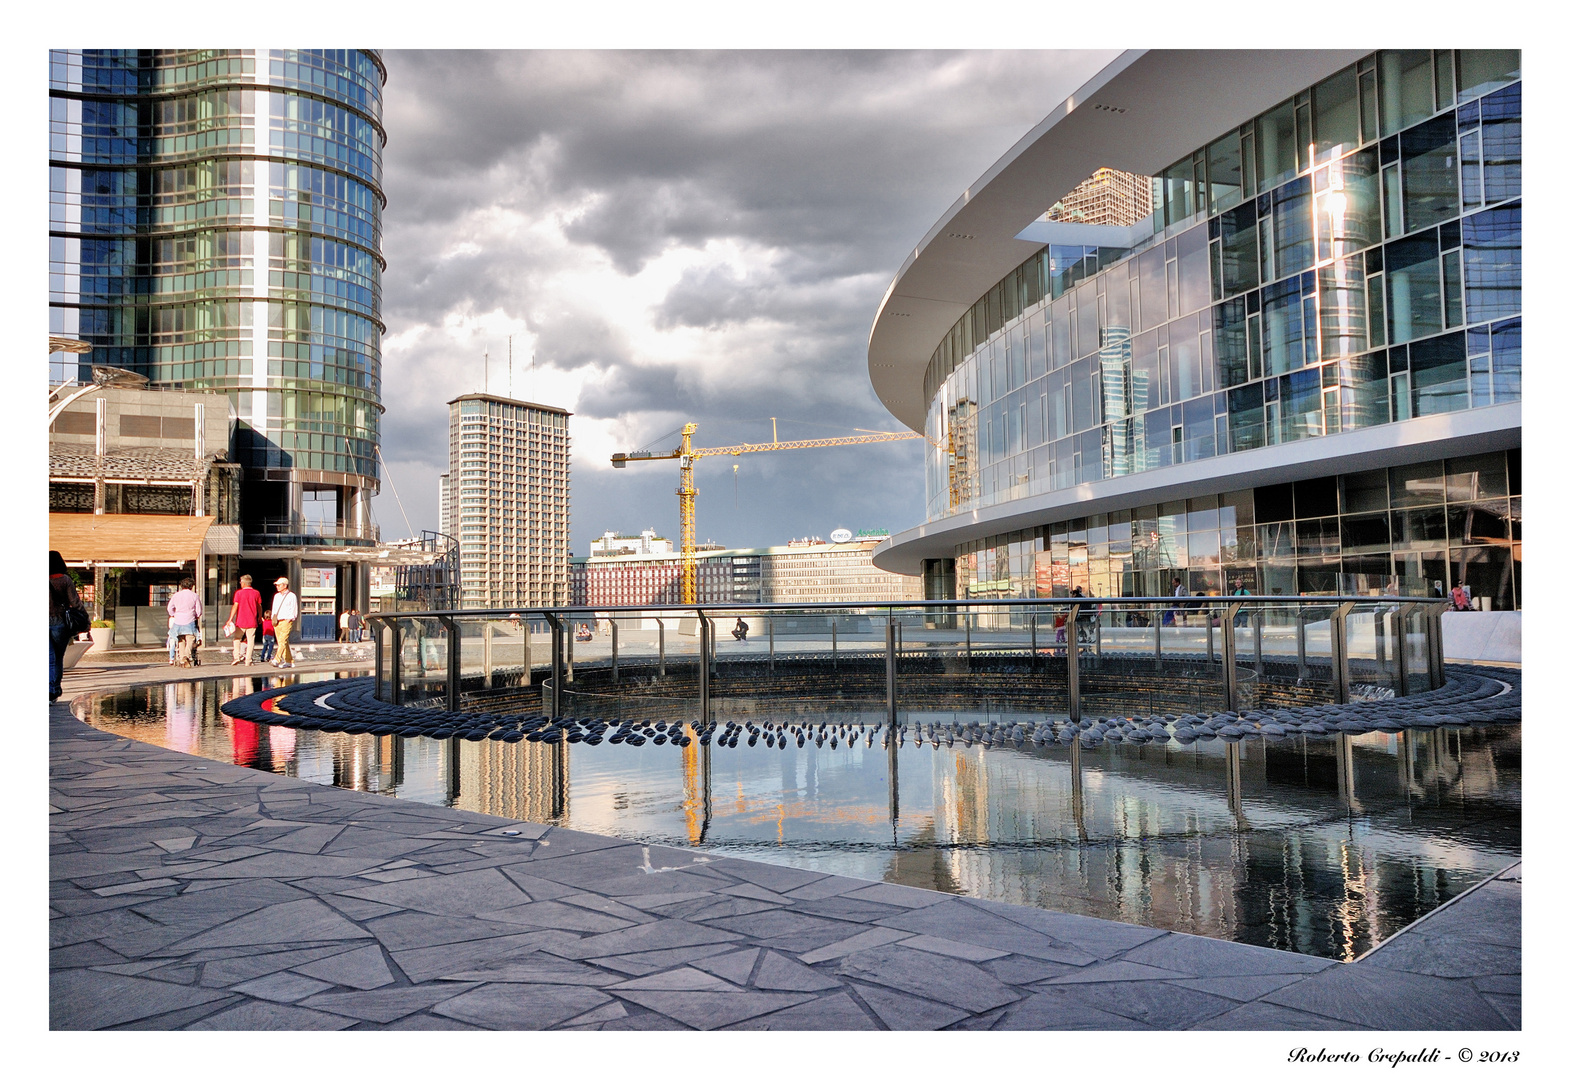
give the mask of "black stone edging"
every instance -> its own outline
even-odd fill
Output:
[[[1207,738],[1330,737],[1341,734],[1514,722],[1522,719],[1519,670],[1449,666],[1443,687],[1411,696],[1326,705],[1175,715],[1084,717],[1076,725],[1063,718],[1040,720],[1033,724],[901,722],[891,733],[880,723],[762,721],[718,722],[693,730],[678,722],[617,721],[594,717],[549,717],[542,713],[450,712],[442,709],[397,707],[374,698],[374,677],[324,681],[266,690],[222,704],[221,711],[234,718],[307,730],[441,739],[564,742],[690,745],[694,741],[734,747],[744,735],[750,745],[831,744],[881,741],[887,747],[891,734],[902,745],[912,733],[916,742],[1015,747],[1079,743],[1088,748],[1107,742],[1147,743],[1174,740],[1183,745]]]

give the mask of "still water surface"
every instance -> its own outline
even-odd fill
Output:
[[[1520,724],[1446,728],[1330,738],[1040,748],[918,747],[910,740],[892,757],[881,747],[691,747],[443,741],[297,730],[236,720],[218,712],[219,703],[279,683],[272,679],[235,678],[136,688],[94,699],[78,712],[95,727],[175,750],[327,784],[664,845],[699,847],[730,855],[1105,918],[1348,960],[1520,856]],[[922,719],[966,719],[968,714],[947,712]]]

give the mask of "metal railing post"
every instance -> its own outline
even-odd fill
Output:
[[[1222,659],[1224,691],[1227,709],[1233,711],[1238,710],[1238,703],[1236,661],[1236,640],[1234,619],[1242,606],[1235,603],[1225,606],[1225,615],[1222,626]]]
[[[665,629],[663,619],[657,617],[655,620],[657,624],[658,642],[658,677],[664,678],[666,674],[665,656]]]
[[[530,640],[531,634],[531,622],[525,619],[522,628],[524,685],[532,685],[533,678],[532,657]]]
[[[547,612],[543,614],[551,629],[551,691],[549,699],[548,715],[554,717],[560,714],[563,644],[563,629],[561,620],[556,614]]]
[[[611,660],[612,682],[619,682],[619,647],[618,624],[613,617],[610,621],[611,625]]]
[[[1298,679],[1303,680],[1308,679],[1307,646],[1307,612],[1301,603],[1296,612],[1296,626],[1298,665]]]
[[[1032,614],[1030,618],[1030,629],[1031,651],[1030,670],[1033,674],[1036,670],[1038,654],[1038,629],[1037,614]]]
[[[832,655],[832,666],[836,671],[838,668],[838,644],[837,623],[835,616],[831,615],[830,620]]]
[[[967,612],[964,616],[965,624],[965,652],[967,673],[971,670],[972,654],[971,613]]]
[[[1348,651],[1346,617],[1355,605],[1351,603],[1344,603],[1336,608],[1332,614],[1330,628],[1335,700],[1337,704],[1348,704],[1351,694],[1351,681]]]
[[[1215,609],[1211,608],[1205,613],[1206,623],[1206,659],[1209,664],[1215,661],[1214,638],[1214,630],[1213,626],[1215,613]]]
[[[1078,660],[1079,656],[1078,624],[1079,609],[1078,605],[1071,605],[1068,619],[1069,631],[1066,635],[1066,668],[1067,708],[1070,721],[1077,722],[1081,719],[1081,701]]]
[[[377,700],[385,702],[390,701],[386,688],[383,673],[384,647],[382,641],[384,624],[378,619],[372,625],[372,632],[374,659],[374,696]]]
[[[482,663],[483,685],[487,690],[492,687],[493,667],[493,647],[494,625],[488,619],[484,624],[482,635]]]
[[[448,642],[446,682],[446,704],[449,712],[459,712],[459,695],[461,675],[461,649],[460,630],[456,622],[450,616],[438,615],[438,620],[447,632]]]
[[[710,668],[709,663],[710,635],[709,622],[702,612],[698,610],[697,615],[698,630],[699,668],[698,674],[700,726],[707,729],[710,719]]]
[[[1407,620],[1417,604],[1409,603],[1396,606],[1394,610],[1395,632],[1393,640],[1397,673],[1398,695],[1402,697],[1410,696],[1410,680],[1407,633]]]
[[[576,632],[573,625],[573,621],[571,617],[566,620],[565,649],[565,664],[564,681],[571,684],[574,680],[574,657]]]
[[[391,701],[392,705],[401,705],[403,700],[402,689],[402,634],[398,618],[394,617],[389,623],[391,634],[391,640],[390,645],[392,652],[390,668],[390,675],[392,683]]]
[[[1161,671],[1163,664],[1163,655],[1161,637],[1163,618],[1163,612],[1160,606],[1153,606],[1151,621],[1154,631],[1154,655],[1155,669]]]
[[[772,673],[775,669],[775,638],[773,622],[773,615],[766,618],[768,636],[769,658],[769,669]]]
[[[885,663],[886,669],[886,713],[888,726],[893,730],[896,723],[897,713],[897,675],[896,626],[893,614],[891,612],[886,619]]]
[[[1430,689],[1437,689],[1445,684],[1444,665],[1444,653],[1442,616],[1446,605],[1433,603],[1427,604],[1426,639],[1429,655]]]
[[[1255,653],[1255,670],[1257,674],[1263,676],[1264,672],[1264,608],[1256,607],[1253,612],[1254,645]]]

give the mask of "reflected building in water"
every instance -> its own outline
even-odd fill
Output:
[[[675,846],[700,846],[719,853],[1348,959],[1520,856],[1520,728],[1435,729],[1307,741],[1065,747],[1039,751],[904,745],[894,757],[880,746],[728,749],[448,741],[296,730],[235,720],[218,713],[219,701],[262,688],[258,679],[137,688],[93,703],[85,719],[104,730],[221,760],[318,782],[483,813]]]

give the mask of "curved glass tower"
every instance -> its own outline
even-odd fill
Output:
[[[873,386],[895,417],[927,436],[927,523],[898,536],[873,559],[881,569],[926,574],[933,597],[1052,597],[1080,587],[1099,597],[1229,593],[1442,595],[1461,584],[1487,611],[1521,607],[1522,73],[1518,50],[1135,51],[1122,55],[1021,140],[928,232],[889,289],[870,336],[868,363]],[[1151,177],[1151,217],[1122,226],[1053,221],[1046,212],[1075,182],[1106,168]]]
[[[91,356],[50,355],[51,383],[86,380],[85,359],[142,373],[156,386],[227,394],[237,418],[233,456],[245,467],[242,500],[245,559],[339,558],[377,542],[368,500],[377,491],[380,400],[380,248],[383,62],[373,50],[58,50],[50,52],[51,331],[91,342]]]

